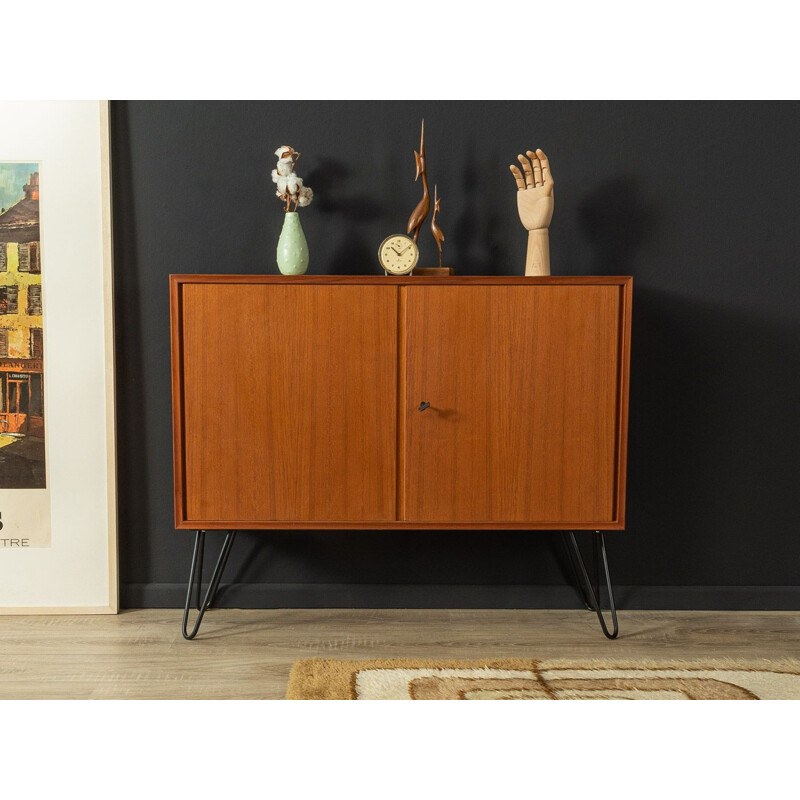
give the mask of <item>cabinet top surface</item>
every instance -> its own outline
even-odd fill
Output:
[[[192,283],[215,284],[326,284],[411,286],[416,285],[627,285],[633,282],[632,276],[558,276],[538,277],[516,276],[468,276],[420,277],[408,276],[396,277],[377,275],[305,275],[299,276],[263,275],[176,274],[172,274],[169,281],[174,284]]]

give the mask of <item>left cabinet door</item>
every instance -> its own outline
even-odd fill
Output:
[[[203,527],[202,523],[246,527],[248,523],[305,522],[388,521],[396,519],[397,288],[374,286],[206,283],[183,283],[179,287],[180,426],[177,480],[176,518],[185,527]]]

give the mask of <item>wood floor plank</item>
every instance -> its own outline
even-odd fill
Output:
[[[678,612],[632,611],[620,613],[621,634],[617,642],[605,639],[592,612],[568,610],[371,610],[313,609],[291,610],[209,610],[197,639],[189,643],[180,636],[181,610],[150,609],[124,612],[117,616],[0,616],[0,699],[283,699],[291,665],[296,660],[313,656],[349,659],[422,657],[439,659],[522,658],[776,659],[800,658],[800,612]]]

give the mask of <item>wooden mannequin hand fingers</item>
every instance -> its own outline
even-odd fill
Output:
[[[510,165],[510,170],[513,174],[517,184],[518,190],[525,190],[525,183],[522,174],[518,168],[514,165]]]
[[[525,175],[525,179],[527,188],[531,188],[535,186],[535,182],[532,167],[529,161],[520,153],[517,158],[522,165]]]
[[[543,186],[542,168],[537,154],[531,151],[526,151],[526,154],[532,163],[534,175],[535,186],[539,187]]]
[[[552,174],[550,168],[549,161],[545,154],[540,148],[536,152],[542,168],[543,181],[545,185],[553,181]]]

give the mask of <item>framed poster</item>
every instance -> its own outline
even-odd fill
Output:
[[[12,102],[0,102],[0,294],[0,613],[114,613],[118,610],[110,186],[108,104],[90,101]]]

